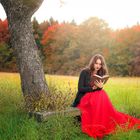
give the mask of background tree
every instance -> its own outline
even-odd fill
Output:
[[[140,25],[136,25],[130,28],[126,28],[119,30],[115,31],[112,36],[113,42],[111,47],[110,56],[108,60],[109,65],[111,72],[113,75],[130,76],[139,76],[139,68],[140,70],[139,62],[140,52],[139,54],[139,49],[140,31]]]
[[[37,44],[36,48],[39,50],[39,53],[43,62],[44,69],[47,73],[51,74],[74,75],[78,75],[80,70],[87,64],[89,60],[95,53],[99,53],[103,54],[106,60],[109,67],[109,71],[110,75],[118,76],[139,76],[140,74],[139,56],[140,25],[138,24],[131,27],[127,27],[123,29],[115,30],[114,31],[109,28],[107,23],[103,20],[96,17],[92,17],[85,21],[79,25],[75,25],[74,21],[68,22],[59,23],[51,17],[47,22],[47,20],[39,24],[35,17],[32,22],[33,24],[33,32],[35,40]],[[14,52],[8,39],[10,35],[8,30],[7,21],[0,21],[0,71],[16,71],[15,63],[15,59],[13,54]]]
[[[46,56],[46,60],[44,63],[44,67],[47,72],[47,73],[56,74],[61,74],[74,75],[78,74],[81,69],[86,65],[93,54],[98,53],[105,53],[107,57],[109,52],[108,46],[109,47],[110,30],[107,25],[104,21],[97,18],[90,18],[82,24],[78,25],[71,23],[56,24],[51,26],[44,32],[43,37],[41,42],[44,47],[44,52]]]

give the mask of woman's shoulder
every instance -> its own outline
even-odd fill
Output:
[[[90,74],[90,72],[89,68],[83,68],[80,73],[83,74]]]

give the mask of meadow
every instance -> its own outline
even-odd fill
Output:
[[[58,116],[51,118],[46,122],[40,123],[36,122],[33,118],[29,118],[28,114],[25,107],[24,101],[21,90],[20,83],[20,79],[19,74],[14,73],[2,73],[1,71],[0,76],[0,140],[89,140],[93,139],[82,133],[80,128],[80,124],[72,117]],[[104,88],[111,100],[113,104],[117,110],[134,116],[140,118],[140,77],[134,77],[133,78],[127,77],[111,77],[107,83]],[[74,98],[77,91],[77,87],[78,77],[66,76],[46,75],[47,83],[48,81],[49,88],[54,97],[58,97],[54,101],[54,109],[62,109],[70,106]],[[120,129],[116,134],[108,136],[103,139],[108,140],[138,140],[140,137],[140,132],[136,130],[132,130],[127,132],[122,132]]]

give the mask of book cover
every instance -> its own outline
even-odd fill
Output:
[[[100,82],[100,81],[104,82],[102,83],[105,84],[109,78],[109,75],[100,76],[95,74],[91,77],[91,80],[92,86],[96,80]]]

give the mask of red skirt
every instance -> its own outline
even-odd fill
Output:
[[[80,102],[77,107],[81,110],[81,122],[82,132],[83,132],[94,138],[100,137],[101,138],[106,135],[116,132],[117,128],[118,128],[117,126],[124,128],[124,130],[127,130],[135,128],[140,129],[140,119],[135,118],[126,114],[119,112],[114,108],[109,98],[105,92],[104,90],[98,90],[100,91],[90,92],[85,94],[82,98]]]

